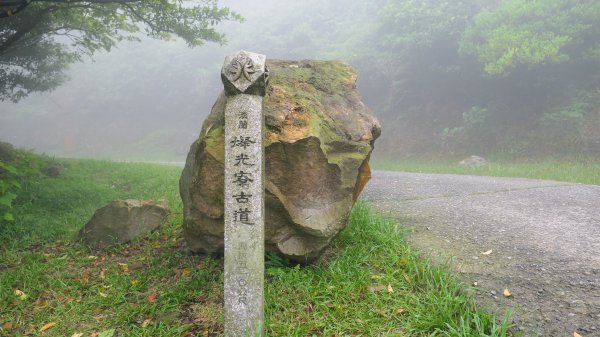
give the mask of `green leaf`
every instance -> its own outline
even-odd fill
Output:
[[[3,219],[6,221],[14,221],[14,216],[10,213],[5,213]]]
[[[10,179],[9,181],[8,179],[8,184],[11,186],[16,188],[19,189],[21,188],[21,184],[15,179]]]
[[[102,332],[97,336],[100,337],[113,337],[114,333],[115,333],[115,329],[110,329]]]
[[[9,192],[1,196],[0,197],[0,205],[6,206],[7,207],[11,207],[12,202],[17,196],[14,194]]]
[[[18,170],[13,166],[5,163],[1,163],[0,161],[1,166],[0,167],[8,172],[13,174],[17,174]]]

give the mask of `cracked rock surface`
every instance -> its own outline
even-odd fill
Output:
[[[525,336],[572,336],[575,331],[584,336],[600,336],[600,186],[527,179],[375,171],[362,197],[376,210],[399,220],[402,226],[410,228],[407,239],[412,246],[436,259],[447,261],[452,258],[451,264],[465,283],[473,285],[478,302],[502,317],[506,309],[512,308],[515,327]],[[511,297],[502,296],[504,289],[510,289]]]

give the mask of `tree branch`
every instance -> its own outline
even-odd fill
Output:
[[[0,0],[0,19],[9,17],[14,15],[20,12],[33,2],[48,3],[58,3],[73,4],[77,3],[98,4],[112,4],[110,3],[123,4],[140,2],[144,2],[141,0]]]
[[[68,6],[50,6],[43,9],[37,13],[36,17],[28,21],[26,25],[20,28],[13,34],[8,37],[4,41],[0,41],[0,55],[4,54],[10,49],[13,44],[22,42],[24,37],[32,31],[45,15],[60,10],[67,10],[75,8],[93,8],[93,4],[82,4],[89,1],[75,1],[70,2]],[[52,29],[39,35],[44,35],[56,30]],[[71,28],[76,30],[79,28],[73,27]],[[67,4],[67,1],[63,2]],[[38,1],[40,0],[33,0]]]
[[[160,32],[160,31],[164,31],[168,33],[173,33],[175,32],[171,30],[166,28],[162,29],[159,27],[153,22],[147,18],[137,12],[133,7],[128,4],[124,4],[124,8],[125,7],[136,17],[143,22],[149,26],[152,30]]]
[[[12,16],[26,8],[31,2],[30,0],[14,0],[10,1],[4,1],[0,2],[0,9],[3,9],[2,11],[0,13],[0,19]],[[3,7],[11,7],[4,11]]]

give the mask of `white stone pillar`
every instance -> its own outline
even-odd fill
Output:
[[[264,122],[262,111],[262,102],[268,77],[268,71],[265,64],[266,56],[254,53],[241,51],[225,58],[221,74],[227,98],[225,109],[225,152],[224,225],[225,229],[224,244],[225,267],[224,278],[224,292],[225,336],[262,336],[264,320],[264,188],[263,180],[264,164],[263,134]]]

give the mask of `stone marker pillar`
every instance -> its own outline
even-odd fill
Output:
[[[224,240],[225,269],[224,276],[224,294],[225,336],[250,336],[261,335],[264,319],[263,291],[264,277],[264,197],[263,176],[264,160],[262,143],[263,139],[263,125],[262,102],[268,77],[268,71],[265,64],[266,56],[254,53],[241,51],[225,58],[221,74],[227,98],[225,109],[225,146],[224,225],[225,229]]]

